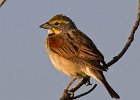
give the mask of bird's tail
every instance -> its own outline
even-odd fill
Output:
[[[86,73],[87,75],[92,77],[99,81],[99,82],[103,83],[103,84],[108,92],[112,98],[119,99],[120,99],[120,97],[112,88],[108,83],[105,78],[102,71],[90,69],[87,68]]]
[[[109,82],[105,81],[103,83],[106,89],[112,98],[119,99],[120,99],[120,97],[112,88],[108,83]]]

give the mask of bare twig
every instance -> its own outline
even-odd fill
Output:
[[[134,36],[135,32],[137,29],[139,25],[140,19],[140,0],[139,1],[138,5],[139,3],[138,7],[138,11],[137,18],[135,22],[129,37],[128,36],[128,40],[125,45],[121,52],[116,56],[109,62],[107,63],[106,67],[109,67],[115,63],[123,56],[130,46],[134,39]]]
[[[91,92],[96,88],[97,84],[95,84],[90,90],[86,92],[76,96],[71,99],[76,99],[86,95],[90,93]]]
[[[69,91],[74,93],[76,90],[77,90],[83,85],[87,82],[87,79],[84,79],[80,82],[74,87],[70,90]],[[64,91],[62,98],[61,96],[60,100],[72,100],[71,95],[69,92],[65,93]]]
[[[4,4],[6,0],[0,0],[0,7]]]
[[[97,85],[96,83],[91,89],[86,92],[79,95],[75,96],[72,95],[72,96],[70,95],[79,89],[82,85],[86,84],[89,80],[89,78],[85,78],[81,81],[74,87],[67,92],[65,93],[64,91],[62,98],[61,96],[60,100],[71,100],[79,98],[86,95],[94,90]]]
[[[115,63],[123,56],[130,46],[134,39],[134,36],[137,29],[139,25],[140,21],[140,0],[138,2],[138,12],[136,20],[130,34],[128,38],[128,40],[125,45],[121,52],[110,61],[109,61],[105,67],[109,67]],[[94,90],[97,85],[95,84],[93,88],[86,92],[81,94],[74,97],[71,97],[71,94],[68,93],[64,94],[63,95],[60,100],[71,100],[79,98],[86,95],[92,91]],[[75,93],[74,92],[76,91],[84,84],[87,82],[87,79],[83,79],[82,81],[78,83],[75,87],[68,91]]]

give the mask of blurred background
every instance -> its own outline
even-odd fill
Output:
[[[61,95],[62,95],[64,87],[66,86],[71,79],[67,76],[57,71],[52,65],[48,57],[45,47],[45,41],[47,34],[47,30],[40,29],[39,26],[44,23],[48,21],[51,17],[57,14],[64,14],[72,19],[80,30],[87,34],[94,42],[97,46],[100,51],[104,54],[106,62],[110,61],[111,59],[121,51],[126,42],[128,37],[136,18],[137,12],[137,0],[127,1],[129,0],[104,0],[106,1],[94,0],[89,1],[83,0],[56,0],[58,1],[50,0],[7,0],[4,5],[0,9],[0,100],[58,100]],[[122,100],[136,100],[140,99],[140,77],[139,79],[140,73],[140,38],[140,27],[136,32],[134,41],[128,50],[125,54],[117,63],[110,67],[109,71],[104,73],[108,82],[113,88],[120,96]],[[91,82],[98,85],[95,90],[91,93],[79,99],[81,100],[112,100],[112,99],[107,92],[103,86],[92,78]],[[86,91],[92,87],[83,86],[75,95]]]

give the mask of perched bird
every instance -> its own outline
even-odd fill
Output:
[[[58,14],[53,17],[47,22],[41,25],[40,27],[46,29],[48,29],[48,36],[46,39],[46,47],[51,61],[55,67],[55,68],[69,76],[76,79],[83,78],[92,77],[94,78],[105,86],[106,89],[113,99],[114,98],[118,99],[120,98],[118,94],[113,90],[106,80],[103,74],[103,71],[107,71],[108,68],[105,67],[106,64],[104,60],[104,56],[102,54],[97,48],[91,39],[85,34],[78,29],[73,21],[68,17],[62,14]]]

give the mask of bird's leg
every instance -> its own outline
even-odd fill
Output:
[[[84,84],[87,86],[89,85],[93,85],[90,83],[90,77],[85,77],[87,78],[82,78],[84,79],[72,88],[73,89],[68,90],[69,88],[74,82],[77,78],[73,78],[73,80],[68,84],[64,90],[64,95],[69,95],[70,97],[74,97],[74,92],[78,89]]]
[[[74,92],[79,89],[82,85],[86,84],[87,85],[91,85],[90,81],[90,77],[85,77],[87,78],[84,78],[77,84],[71,89],[68,91],[73,92]]]
[[[71,82],[70,80],[70,83],[65,87],[64,91],[65,93],[68,92],[69,87],[72,85],[77,78],[73,78]]]

